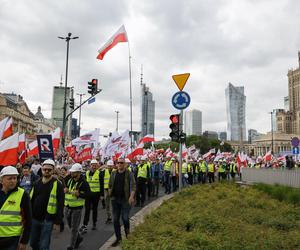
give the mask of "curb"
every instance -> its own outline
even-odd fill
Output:
[[[164,201],[168,200],[173,197],[175,193],[170,193],[172,194],[162,196],[149,204],[143,208],[133,216],[130,219],[130,231],[133,231],[136,226],[144,222],[144,217],[160,206]],[[121,246],[113,247],[111,247],[111,244],[116,240],[115,235],[114,235],[108,239],[105,243],[105,244],[100,247],[99,250],[122,250]],[[123,226],[121,228],[122,236],[126,237],[125,236],[125,234]]]

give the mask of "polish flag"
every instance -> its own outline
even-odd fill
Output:
[[[56,152],[56,151],[59,147],[61,135],[62,135],[60,127],[57,128],[53,131],[51,135],[52,135],[52,141],[54,152]]]
[[[207,159],[205,158],[210,159],[213,155],[214,153],[215,155],[215,149],[213,148],[214,149],[210,149],[207,153],[203,155],[203,159]]]
[[[188,149],[187,149],[185,144],[183,144],[182,149],[182,158],[186,158],[188,155]]]
[[[267,162],[272,160],[272,156],[271,151],[268,151],[263,158],[264,161]]]
[[[143,146],[144,148],[144,143],[142,142],[129,154],[128,154],[126,158],[129,158],[127,159],[131,160],[136,156],[145,154],[144,153],[144,151]]]
[[[27,155],[26,150],[23,150],[19,155],[19,163],[21,163],[23,165],[25,162]]]
[[[145,136],[139,141],[139,143],[144,142],[142,143],[154,142],[155,140],[154,141],[154,136],[155,135],[149,134]]]
[[[5,166],[12,165],[16,165],[18,161],[18,149],[19,133],[15,133],[15,134],[5,139],[0,142],[0,165]]]
[[[4,119],[0,121],[0,140],[2,140],[12,135],[13,133],[13,124],[12,119],[11,117],[8,117],[4,118]]]
[[[36,139],[35,141],[31,142],[28,146],[28,152],[27,150],[28,156],[33,156],[38,155],[38,144]]]
[[[123,24],[119,29],[104,45],[98,50],[99,54],[98,53],[97,59],[102,60],[107,52],[119,43],[122,42],[128,42],[127,34],[125,28]]]
[[[21,134],[19,136],[19,147],[18,145],[19,150],[17,151],[22,152],[24,150],[26,150],[25,137],[25,133]]]
[[[91,146],[89,145],[85,145],[83,149],[78,153],[74,160],[77,162],[81,162],[83,161],[90,160],[92,159],[92,155]]]

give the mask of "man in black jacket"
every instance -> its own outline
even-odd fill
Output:
[[[33,221],[31,239],[31,246],[33,250],[48,249],[50,248],[50,243],[53,227],[58,231],[62,220],[64,204],[64,196],[63,187],[60,181],[53,177],[55,165],[54,161],[50,159],[43,161],[42,168],[42,177],[34,186],[30,193],[33,212]]]

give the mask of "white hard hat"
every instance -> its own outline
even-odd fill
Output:
[[[74,163],[69,171],[72,172],[82,172],[82,168],[81,164],[77,163],[75,163],[75,165]]]
[[[125,163],[131,163],[131,161],[127,158],[125,158]]]
[[[172,159],[171,157],[171,160],[175,160],[174,156]]]
[[[141,159],[143,161],[147,160],[147,156],[142,156]]]
[[[188,178],[189,177],[187,173],[183,175],[185,176],[183,177]]]
[[[99,162],[95,159],[92,159],[90,163],[91,164],[97,164]]]
[[[112,160],[108,160],[107,162],[107,166],[114,166],[114,162]]]
[[[42,164],[42,166],[46,165],[50,165],[54,167],[55,167],[55,163],[52,159],[49,159],[45,160]]]
[[[1,170],[0,175],[0,177],[7,175],[19,175],[19,174],[16,168],[12,166],[9,166],[5,167]]]

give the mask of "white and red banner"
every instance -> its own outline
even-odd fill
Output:
[[[6,138],[7,138],[13,134],[13,122],[11,117],[8,117],[4,118],[4,119],[0,121],[0,141]]]
[[[144,143],[154,142],[155,141],[154,136],[155,135],[149,134],[140,139],[139,143],[143,142]]]
[[[272,160],[272,155],[271,151],[268,151],[263,158],[264,161],[267,162]]]
[[[56,153],[57,149],[59,149],[60,140],[62,136],[62,132],[60,128],[61,127],[58,127],[51,133],[52,137],[52,142],[54,151],[54,155]]]
[[[20,134],[19,137],[19,141],[18,148],[19,152],[21,152],[25,150],[26,150],[26,140],[24,132],[23,134]]]
[[[102,60],[107,52],[114,47],[119,43],[124,42],[128,42],[127,34],[125,28],[123,24],[114,35],[98,50],[99,55],[98,53],[97,59]]]
[[[88,160],[91,160],[92,158],[92,153],[91,146],[89,145],[84,145],[82,150],[76,155],[74,160],[76,161],[74,162],[80,162]]]
[[[102,157],[114,157],[117,155],[121,156],[121,155],[125,156],[128,152],[130,148],[130,140],[129,131],[127,130],[120,135],[119,136],[118,132],[113,132],[110,138],[108,138],[107,142],[103,148],[102,151],[103,154]]]
[[[13,165],[13,166],[17,164],[18,160],[18,156],[19,138],[19,133],[15,133],[15,134],[5,139],[0,142],[0,165],[4,166]]]
[[[28,156],[34,156],[38,155],[38,144],[36,139],[35,141],[34,141],[30,143],[29,143],[27,152]]]
[[[94,148],[95,147],[98,145],[99,141],[100,131],[99,129],[95,129],[95,130],[89,132],[79,137],[72,140],[72,145],[76,146],[88,144],[94,144]]]
[[[127,155],[127,157],[130,161],[131,160],[135,157],[141,155],[145,154],[144,153],[144,148],[143,150],[144,144],[142,141],[131,153]]]

